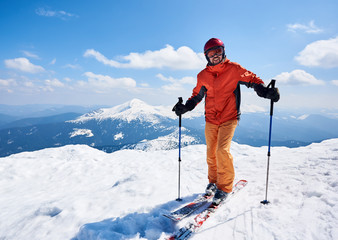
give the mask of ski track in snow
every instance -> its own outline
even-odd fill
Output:
[[[164,239],[184,224],[187,220],[175,224],[161,215],[194,199],[198,193],[202,193],[207,183],[207,167],[205,161],[205,145],[188,146],[182,149],[181,195],[184,202],[176,202],[177,194],[177,182],[178,150],[147,151],[123,150],[108,154],[84,145],[70,145],[62,147],[46,149],[34,152],[17,154],[0,159],[0,205],[3,209],[0,213],[0,240],[16,239],[69,239],[73,240],[106,239]],[[303,239],[338,239],[338,138],[299,148],[273,147],[271,151],[268,198],[271,203],[267,205],[259,204],[265,197],[266,166],[267,162],[267,147],[258,148],[232,143],[232,149],[237,179],[248,179],[248,185],[215,213],[191,239]]]

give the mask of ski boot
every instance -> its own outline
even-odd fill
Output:
[[[216,205],[216,206],[218,205],[227,198],[228,195],[229,194],[219,189],[218,188],[213,198],[212,204]]]
[[[214,183],[209,183],[207,186],[206,191],[205,189],[205,194],[206,196],[210,196],[214,194],[216,192],[217,188],[216,184]]]

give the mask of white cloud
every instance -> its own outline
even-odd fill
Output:
[[[192,77],[184,77],[180,79],[176,79],[172,77],[166,77],[161,74],[157,74],[156,77],[157,77],[163,81],[168,82],[170,82],[170,84],[164,85],[162,87],[163,90],[168,91],[180,91],[184,89],[184,87],[183,85],[187,84],[191,85],[195,85],[196,83],[196,78]]]
[[[15,80],[13,79],[0,79],[0,87],[5,87],[16,86],[17,84]]]
[[[46,70],[42,67],[37,65],[32,64],[27,58],[16,58],[14,59],[9,59],[4,61],[7,68],[10,68],[18,70],[24,72],[32,73],[36,73],[45,71]]]
[[[313,34],[317,34],[323,32],[323,29],[318,28],[314,23],[313,19],[312,21],[310,21],[308,25],[300,24],[301,23],[289,24],[287,25],[288,31],[295,32],[300,31],[304,31],[306,33]]]
[[[180,82],[183,84],[187,84],[194,85],[198,82],[197,81],[195,77],[182,77],[184,78],[180,79]]]
[[[300,52],[295,58],[296,61],[305,66],[314,67],[333,68],[338,67],[338,37],[335,38],[327,40],[322,40],[314,42],[306,46],[305,49]]]
[[[316,79],[314,76],[306,72],[307,71],[297,69],[289,73],[290,72],[284,72],[274,77],[278,82],[279,83],[287,85],[325,85],[325,82],[321,80]]]
[[[181,91],[182,89],[182,85],[178,83],[173,83],[171,84],[162,86],[162,89],[166,91],[175,92]]]
[[[105,92],[115,88],[122,88],[130,90],[135,88],[136,86],[136,82],[134,79],[125,77],[126,78],[113,78],[107,75],[95,74],[91,72],[87,72],[83,74],[88,78],[88,82],[82,81],[78,81],[78,86],[83,87],[91,88],[92,89],[99,92]]]
[[[180,79],[176,79],[172,77],[165,77],[165,76],[161,74],[157,74],[156,77],[157,77],[163,81],[174,83],[189,84],[193,85],[196,84],[196,78],[187,76],[188,77],[184,77]]]
[[[25,50],[21,52],[27,57],[33,58],[36,59],[40,59],[38,55],[35,54],[28,51],[25,51]]]
[[[81,66],[78,64],[67,64],[63,67],[66,68],[77,69],[81,69]]]
[[[85,53],[84,52],[84,57],[93,57],[98,61],[104,64],[104,65],[108,65],[114,67],[120,67],[121,64],[115,61],[111,60],[110,60],[103,55],[99,52],[94,50],[95,49],[87,49]]]
[[[241,106],[241,112],[244,113],[253,113],[262,112],[266,112],[266,109],[264,107],[252,104],[243,104],[243,106]]]
[[[56,17],[62,19],[62,20],[66,20],[72,17],[79,17],[75,14],[69,13],[65,11],[61,10],[59,11],[47,10],[44,8],[39,8],[35,10],[35,13],[40,16],[49,17]]]
[[[106,65],[118,68],[136,68],[140,69],[155,68],[185,69],[201,69],[206,65],[206,61],[202,53],[196,53],[190,48],[185,46],[181,47],[176,50],[170,45],[166,45],[166,47],[162,49],[154,51],[149,50],[143,53],[131,53],[126,56],[122,56],[121,59],[127,63],[111,60],[109,59],[99,52],[92,49],[88,49],[84,54],[85,57],[94,57],[98,61]]]
[[[50,80],[49,79],[45,80],[45,84],[48,86],[55,87],[63,87],[65,86],[64,83],[63,83],[57,79],[55,78]]]
[[[24,86],[32,88],[30,87],[34,87],[34,83],[30,81],[26,81],[28,82],[24,82]]]
[[[163,81],[169,82],[173,83],[178,81],[172,77],[165,77],[165,76],[161,74],[157,74],[156,77],[157,77]]]
[[[147,83],[141,83],[140,86],[143,87],[147,88],[151,86]]]
[[[56,58],[55,58],[49,63],[52,65],[54,65],[56,62]]]
[[[40,90],[40,89],[45,92],[54,92],[54,88],[51,88],[53,87],[46,85],[48,86],[39,87],[39,92]]]
[[[333,80],[330,82],[334,85],[338,86],[338,80]]]
[[[0,90],[2,90],[2,89],[7,92],[11,94],[11,93],[15,92],[10,88],[17,86],[17,84],[16,80],[12,79],[0,79]]]

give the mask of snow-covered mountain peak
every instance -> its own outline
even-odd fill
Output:
[[[98,110],[81,116],[72,122],[76,122],[76,123],[89,121],[94,120],[101,121],[109,119],[118,119],[125,120],[129,122],[134,120],[147,121],[155,123],[161,122],[160,121],[159,117],[164,117],[172,119],[176,118],[175,114],[172,112],[170,107],[160,106],[152,106],[138,99],[132,99],[132,100],[117,106],[110,108],[103,108]]]
[[[138,107],[142,107],[151,106],[149,105],[143,101],[139,99],[135,99],[137,98],[133,99],[126,103],[127,105],[128,103],[130,107],[135,107],[133,108]]]

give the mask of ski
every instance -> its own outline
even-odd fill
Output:
[[[176,222],[181,220],[188,216],[203,206],[207,203],[209,199],[213,197],[213,195],[208,195],[205,194],[198,196],[195,200],[172,212],[168,214],[164,214],[162,215]]]
[[[247,185],[247,181],[245,180],[240,180],[234,185],[233,190],[225,200],[218,205],[213,205],[215,204],[210,203],[208,207],[196,216],[192,221],[188,222],[185,226],[181,228],[174,234],[167,239],[170,240],[185,240],[187,239],[202,226],[205,221],[219,208],[230,199],[238,192],[242,189]]]

